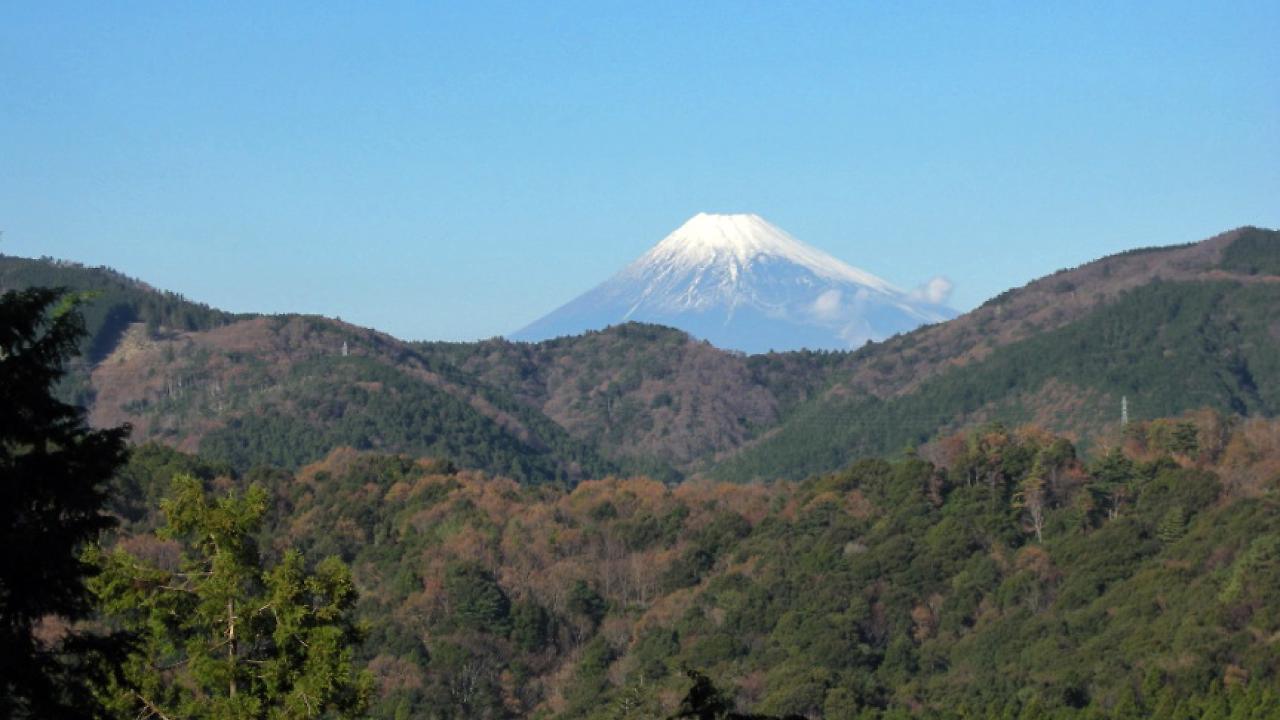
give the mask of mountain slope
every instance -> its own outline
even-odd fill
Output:
[[[903,293],[882,280],[804,244],[756,215],[715,215],[703,213],[692,218],[611,279],[512,335],[515,340],[538,341],[592,330],[631,320],[674,326],[721,347],[755,353],[771,350],[818,349],[848,349],[956,315],[948,307]]]
[[[1125,292],[1158,281],[1205,281],[1226,280],[1248,284],[1270,281],[1268,273],[1241,271],[1241,262],[1252,268],[1280,255],[1280,232],[1245,226],[1193,244],[1130,250],[1049,275],[1001,294],[955,320],[890,339],[860,352],[857,371],[841,386],[884,397],[908,391],[936,373],[986,357],[1003,346],[1073,322],[1118,299]],[[1242,249],[1248,257],[1239,260]]]
[[[99,361],[114,347],[130,324],[142,322],[154,331],[161,326],[188,331],[209,329],[252,316],[229,313],[188,300],[179,294],[154,288],[141,281],[104,267],[87,267],[78,263],[48,259],[32,259],[0,255],[0,291],[35,286],[56,286],[87,295],[90,300],[81,307],[87,332],[81,351],[91,363]]]
[[[605,330],[533,344],[496,339],[477,343],[421,343],[415,347],[426,356],[454,365],[487,385],[497,387],[552,419],[573,435],[600,448],[604,453],[622,457],[649,457],[683,471],[693,471],[777,425],[791,409],[821,390],[832,367],[837,365],[842,355],[798,352],[776,355],[747,357],[722,351],[671,328],[630,323]]]
[[[105,268],[92,268],[65,261],[0,256],[0,291],[37,285],[64,287],[84,295],[83,311],[88,334],[61,392],[86,408],[95,427],[132,423],[134,442],[157,440],[191,451],[200,450],[243,470],[263,462],[289,468],[320,458],[337,445],[441,456],[468,467],[482,468],[524,481],[575,480],[624,470],[629,465],[606,459],[539,412],[490,387],[479,384],[451,366],[426,360],[408,345],[383,334],[318,317],[233,315],[196,303]]]
[[[459,463],[529,481],[574,480],[617,471],[620,466],[603,458],[541,414],[443,364],[429,362],[407,345],[391,337],[324,318],[296,316],[247,319],[207,331],[151,333],[137,324],[91,374],[96,396],[89,415],[94,425],[133,424],[135,440],[159,439],[190,451],[199,450],[243,469],[262,462],[293,468],[316,459],[338,445],[440,456]]]
[[[221,326],[250,316],[232,314],[190,301],[179,294],[156,289],[141,281],[107,268],[85,266],[78,263],[46,258],[32,259],[0,255],[0,291],[37,286],[61,287],[81,295],[84,300],[80,308],[85,324],[86,334],[80,345],[80,358],[71,363],[69,375],[61,384],[60,392],[77,405],[89,405],[94,395],[87,376],[92,365],[100,361],[118,345],[131,325],[142,322],[152,333],[163,327],[187,331],[202,330]]]
[[[0,258],[2,288],[31,282],[110,289],[89,304],[96,362],[82,364],[70,393],[89,405],[94,424],[134,423],[137,440],[158,439],[190,451],[202,449],[242,467],[267,461],[294,467],[321,456],[334,444],[446,456],[462,464],[527,480],[575,480],[614,472],[641,473],[666,480],[702,474],[736,480],[801,476],[840,467],[859,454],[893,452],[971,423],[998,420],[1013,424],[1034,421],[1088,443],[1113,433],[1123,396],[1136,419],[1207,406],[1238,414],[1270,416],[1280,413],[1276,307],[1280,307],[1280,232],[1244,227],[1197,244],[1128,252],[1055,274],[996,297],[974,312],[849,352],[787,352],[747,356],[718,349],[674,329],[632,323],[547,342],[409,343],[324,318],[234,316],[199,306],[107,271],[45,261]]]
[[[1273,416],[1280,412],[1280,329],[1273,312],[1280,304],[1280,277],[1263,270],[1280,257],[1280,233],[1247,227],[1194,245],[1125,253],[1045,278],[1006,294],[953,322],[924,329],[857,352],[849,373],[839,378],[820,396],[797,410],[791,420],[713,470],[719,478],[796,477],[837,468],[859,454],[886,452],[928,441],[941,430],[994,419],[1013,424],[1032,421],[1087,441],[1114,431],[1119,421],[1121,398],[1128,399],[1133,417],[1157,417],[1203,406],[1243,415]],[[1246,244],[1253,272],[1240,272],[1232,265],[1237,241]]]

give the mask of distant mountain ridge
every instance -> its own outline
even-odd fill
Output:
[[[773,432],[748,445],[712,471],[718,478],[797,477],[834,468],[860,453],[888,452],[923,443],[940,432],[979,422],[1033,423],[1080,438],[1115,442],[1120,432],[1120,400],[1127,397],[1133,418],[1153,418],[1205,407],[1240,415],[1280,415],[1280,325],[1274,310],[1280,306],[1280,231],[1245,226],[1193,244],[1131,250],[1050,275],[999,295],[958,319],[899,336],[854,353],[833,382]]]
[[[529,482],[577,480],[609,474],[645,474],[667,480],[702,475],[738,480],[796,477],[838,468],[860,455],[893,452],[967,425],[998,419],[1013,424],[1032,421],[1077,438],[1113,438],[1118,429],[1120,397],[1127,397],[1134,419],[1173,415],[1198,406],[1263,417],[1280,414],[1280,320],[1280,232],[1243,227],[1196,244],[1126,252],[1048,276],[994,298],[971,313],[850,352],[791,352],[750,355],[724,351],[676,329],[632,323],[544,342],[410,343],[323,317],[231,315],[160,292],[108,270],[0,256],[0,290],[42,283],[101,292],[87,307],[91,352],[67,383],[67,393],[86,405],[95,424],[133,423],[136,441],[154,439],[246,467],[263,462],[294,468],[323,456],[335,445],[429,455]]]
[[[939,301],[899,290],[885,281],[799,241],[757,215],[699,213],[607,281],[510,336],[514,340],[541,341],[631,321],[670,325],[723,348],[755,353],[772,350],[825,349],[848,350],[925,324],[943,321],[957,314]]]

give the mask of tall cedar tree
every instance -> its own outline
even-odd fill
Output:
[[[92,568],[81,560],[80,549],[113,523],[103,512],[107,482],[126,459],[127,427],[91,431],[82,410],[58,400],[53,393],[85,332],[77,299],[58,289],[34,288],[7,292],[0,299],[0,549],[0,658],[0,717],[69,717],[83,712],[82,671],[72,666],[74,640],[59,639],[36,630],[46,619],[78,620],[89,612],[85,581]]]
[[[365,712],[371,687],[371,676],[355,670],[354,649],[361,639],[352,619],[357,594],[348,568],[336,557],[327,558],[308,573],[301,554],[291,549],[270,570],[263,565],[254,540],[269,502],[267,493],[256,484],[241,496],[208,497],[199,480],[187,474],[174,478],[172,496],[161,504],[167,523],[157,535],[180,548],[176,560],[138,558],[121,549],[96,556],[104,569],[90,584],[100,599],[105,621],[134,637],[133,648],[114,681],[103,689],[102,698],[112,716],[234,720],[284,720],[319,717],[353,717]]]

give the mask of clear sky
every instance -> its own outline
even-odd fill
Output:
[[[697,212],[757,212],[804,241],[906,288],[943,273],[956,283],[952,304],[962,310],[1047,272],[1130,247],[1194,241],[1246,223],[1280,228],[1280,2],[1051,3],[593,2],[325,3],[7,2],[0,11],[0,252],[103,264],[231,311],[324,313],[414,339],[470,339],[510,332],[601,281]]]

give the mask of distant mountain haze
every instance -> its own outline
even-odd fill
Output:
[[[680,329],[722,348],[758,353],[771,350],[824,349],[847,350],[958,315],[944,304],[951,283],[938,276],[917,291],[908,292],[798,240],[757,215],[699,213],[607,281],[510,336],[512,340],[540,341],[632,321],[662,324]]]

